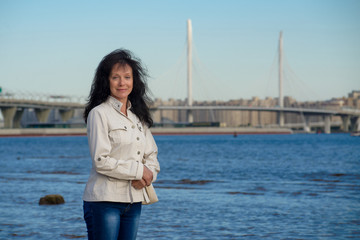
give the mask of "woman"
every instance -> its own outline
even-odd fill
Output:
[[[136,239],[141,211],[142,203],[149,201],[145,188],[155,181],[160,168],[157,158],[157,146],[149,129],[153,123],[149,110],[146,81],[147,74],[140,61],[134,57],[129,50],[120,49],[112,52],[104,57],[97,68],[84,114],[84,118],[87,125],[88,140],[92,162],[92,169],[83,195],[84,205],[84,217],[87,226],[89,239],[109,240],[126,239]]]

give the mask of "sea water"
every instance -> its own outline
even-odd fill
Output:
[[[160,172],[155,186],[159,199],[158,203],[143,207],[138,239],[339,239],[360,238],[360,138],[344,134],[313,134],[305,135],[239,135],[235,137],[231,135],[181,136],[155,136],[159,151]],[[86,137],[17,137],[13,138],[0,138],[0,239],[86,239],[86,228],[82,215],[82,193],[90,171],[91,163]],[[40,198],[48,194],[61,194],[65,200],[65,204],[48,206],[38,204]]]

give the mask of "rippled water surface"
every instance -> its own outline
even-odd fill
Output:
[[[320,135],[267,135],[211,136],[155,136],[159,149],[159,160],[161,164],[161,172],[155,185],[160,201],[150,206],[144,206],[138,239],[343,239],[360,238],[360,138],[342,134]],[[0,138],[0,239],[86,239],[86,228],[82,216],[82,194],[90,169],[90,162],[86,137],[33,137],[29,138]],[[38,205],[39,198],[48,194],[60,194],[65,198],[66,204],[52,206]]]

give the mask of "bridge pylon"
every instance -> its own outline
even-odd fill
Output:
[[[187,43],[188,47],[187,52],[188,57],[187,66],[187,78],[188,90],[187,105],[191,107],[193,105],[192,92],[192,26],[191,21],[192,20],[188,19],[187,24]],[[189,109],[187,111],[187,121],[190,123],[194,122],[193,121],[193,116],[192,111],[193,110]]]
[[[280,108],[284,108],[283,86],[283,48],[282,31],[280,32],[279,41],[279,82],[279,100],[278,98],[279,103],[278,103]],[[283,127],[285,123],[285,118],[283,110],[278,113],[278,122],[280,127]]]

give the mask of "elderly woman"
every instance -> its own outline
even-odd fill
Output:
[[[112,52],[103,58],[98,67],[92,84],[88,102],[85,109],[84,118],[87,125],[88,140],[92,162],[92,169],[83,195],[84,205],[84,217],[88,231],[88,239],[114,240],[121,239],[136,239],[142,204],[150,201],[145,187],[155,181],[160,168],[157,158],[157,147],[149,128],[154,124],[149,112],[146,79],[147,75],[146,71],[141,65],[140,60],[136,59],[129,50],[120,49]]]

